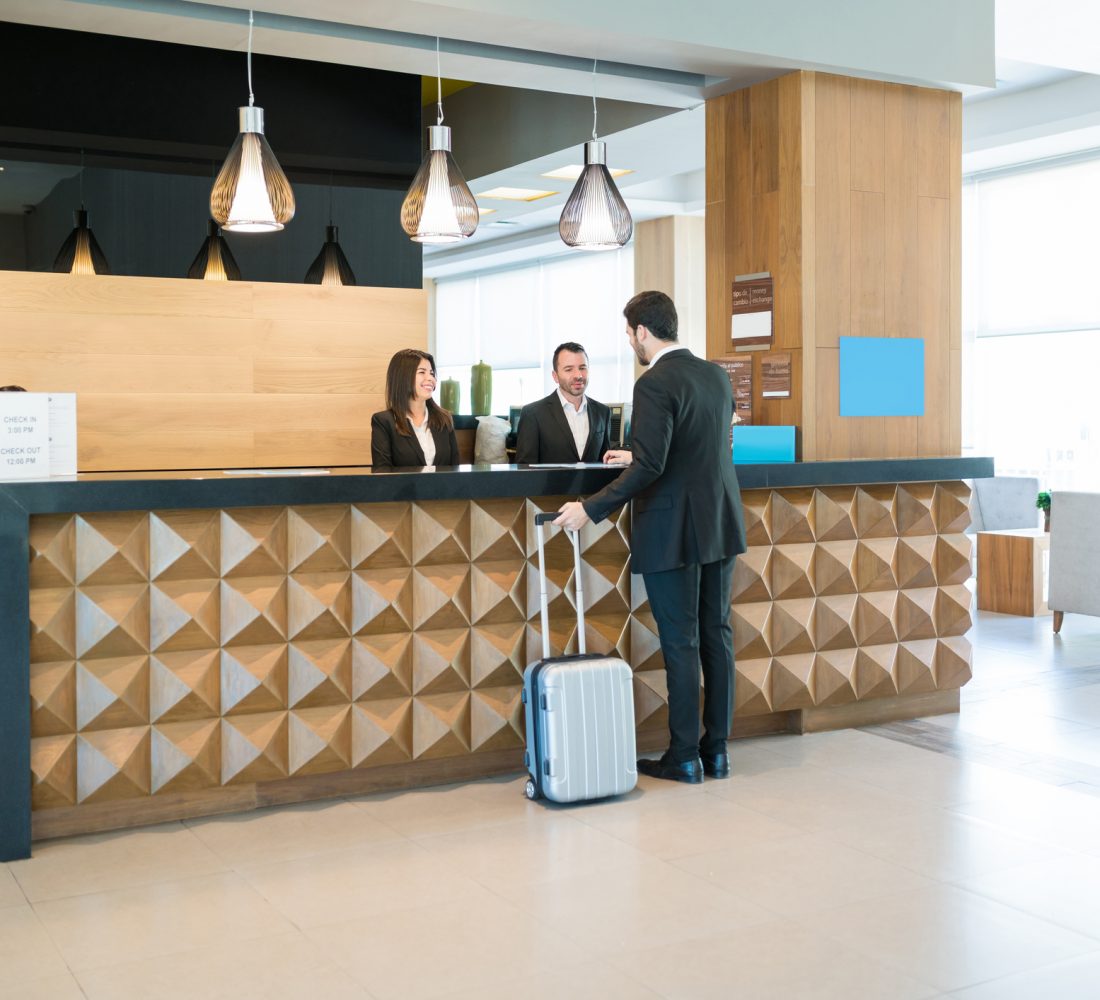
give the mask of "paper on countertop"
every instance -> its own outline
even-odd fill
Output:
[[[576,469],[597,468],[620,467],[627,463],[587,463],[579,462],[577,463],[534,463],[527,466],[527,468],[542,469]]]
[[[247,475],[270,476],[301,476],[330,474],[330,470],[322,468],[287,469],[256,469],[231,469],[223,470],[224,475]]]

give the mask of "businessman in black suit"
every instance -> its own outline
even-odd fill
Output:
[[[640,774],[691,783],[729,776],[728,739],[733,697],[733,637],[729,618],[734,558],[746,548],[742,506],[729,443],[733,406],[731,384],[719,367],[694,356],[677,341],[677,314],[672,300],[662,292],[649,291],[637,294],[624,308],[629,341],[641,364],[649,369],[636,381],[633,400],[632,452],[610,451],[604,461],[630,463],[617,479],[587,501],[565,503],[555,523],[578,531],[588,521],[598,522],[632,499],[631,570],[642,575],[658,629],[668,679],[670,746],[659,760],[638,760]],[[703,730],[700,738],[699,713],[700,665],[704,687]]]
[[[517,432],[516,459],[517,464],[600,462],[610,447],[610,407],[587,396],[588,370],[587,354],[580,344],[568,341],[557,348],[553,354],[552,373],[557,389],[547,397],[523,408]]]

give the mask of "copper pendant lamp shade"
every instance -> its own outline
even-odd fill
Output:
[[[210,215],[224,230],[237,232],[269,232],[281,230],[294,217],[295,199],[289,182],[264,135],[263,109],[253,105],[251,68],[253,13],[249,11],[248,62],[249,106],[239,108],[239,133],[214,183],[210,197]]]
[[[241,273],[228,245],[220,234],[218,224],[212,218],[208,223],[208,235],[186,274],[188,278],[212,281],[234,281],[241,280]]]
[[[413,241],[430,244],[454,243],[469,237],[476,231],[479,220],[478,205],[451,154],[451,128],[438,125],[428,128],[429,150],[416,175],[402,205],[401,216],[402,227]]]
[[[309,268],[304,279],[305,283],[325,285],[339,285],[352,286],[356,284],[355,276],[346,257],[338,241],[338,226],[328,225],[326,229],[326,240],[320,252]]]
[[[87,211],[83,207],[74,212],[74,228],[59,250],[53,265],[53,272],[87,275],[100,274],[109,274],[110,270],[104,254],[89,227]]]
[[[437,77],[437,124],[428,128],[428,151],[413,180],[402,205],[401,224],[407,235],[415,242],[430,244],[447,244],[467,239],[476,231],[480,217],[477,203],[451,153],[451,128],[443,125],[442,86],[440,67],[440,44],[437,36],[436,43]]]
[[[592,78],[593,123],[591,140],[586,142],[584,148],[584,166],[564,207],[559,220],[559,233],[562,240],[568,247],[590,251],[614,250],[623,246],[631,239],[633,228],[632,217],[606,166],[606,144],[598,138],[597,125],[598,121],[596,97],[597,61],[593,59]]]
[[[633,228],[632,217],[606,166],[606,149],[604,141],[594,140],[585,143],[584,157],[585,165],[563,209],[559,223],[559,234],[565,244],[573,248],[592,251],[618,249],[630,240]]]

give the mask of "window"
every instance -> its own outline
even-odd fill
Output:
[[[524,405],[545,396],[555,388],[550,373],[553,351],[562,341],[581,342],[589,355],[591,395],[604,402],[630,400],[633,382],[633,355],[626,338],[622,309],[634,291],[633,250],[630,246],[614,252],[568,256],[513,269],[439,281],[436,288],[435,354],[440,379],[453,378],[460,382],[460,412],[470,412],[470,367],[482,360],[493,367],[492,412],[505,416],[510,406]]]
[[[966,450],[994,456],[998,475],[1036,475],[1044,488],[1088,490],[1100,489],[1100,390],[1095,373],[1100,369],[1100,283],[1096,279],[1098,234],[1100,230],[1100,158],[1092,157],[971,179],[964,188],[964,443]]]

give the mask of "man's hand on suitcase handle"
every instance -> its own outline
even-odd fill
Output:
[[[563,504],[559,509],[559,516],[552,522],[554,525],[578,532],[590,519],[585,511],[581,502],[575,501]]]

